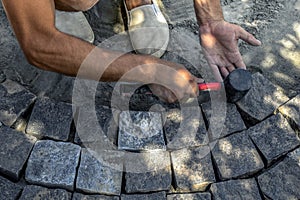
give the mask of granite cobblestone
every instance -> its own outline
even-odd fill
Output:
[[[69,104],[61,102],[56,102],[47,98],[38,99],[34,106],[29,122],[26,129],[26,133],[27,133],[41,139],[48,138],[63,141],[67,141],[70,133],[72,120],[73,119],[72,114],[72,106]]]
[[[248,136],[246,132],[241,132],[222,139],[215,143],[212,147],[212,154],[214,161],[216,164],[218,174],[221,180],[236,178],[246,177],[255,173],[264,168],[264,164],[261,158],[254,145]]]
[[[29,136],[8,127],[2,126],[0,129],[0,172],[10,177],[15,181],[19,179],[21,175],[21,171],[24,169],[26,162],[35,143],[37,139],[32,136]]]
[[[59,187],[65,189],[73,191],[76,172],[76,169],[78,165],[80,153],[80,147],[76,145],[68,143],[46,140],[36,142],[28,161],[27,166],[25,173],[25,178],[27,182],[48,187]]]

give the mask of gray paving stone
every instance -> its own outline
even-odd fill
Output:
[[[282,91],[263,76],[259,73],[255,73],[253,76],[253,85],[249,92],[239,101],[237,103],[238,107],[244,112],[251,118],[258,121],[261,121],[270,115],[281,105],[288,101],[289,99]]]
[[[300,179],[299,175],[300,173],[300,149],[298,149],[293,152],[289,154],[287,158],[286,158],[280,163],[274,167],[264,173],[258,177],[258,182],[263,193],[265,197],[270,199],[274,199],[287,200],[285,199],[293,200],[300,199],[300,189],[299,191]]]
[[[118,152],[104,152],[103,151],[101,155],[97,155],[90,151],[86,149],[82,149],[81,159],[77,177],[76,186],[77,190],[82,191],[88,193],[94,193],[110,195],[120,195],[121,191],[122,179],[122,172],[123,166],[122,159],[117,158],[112,156],[117,156]],[[112,162],[110,163],[106,162],[106,159],[115,159],[113,160],[108,160]],[[109,164],[113,163],[113,165]]]
[[[20,178],[20,174],[28,158],[36,140],[36,138],[24,134],[4,126],[0,126],[0,172],[10,177],[15,180],[17,180]]]
[[[292,99],[287,103],[279,108],[279,111],[296,125],[299,130],[300,128],[300,94]]]
[[[136,151],[149,150],[156,150],[160,149],[165,150],[166,148],[163,134],[161,113],[147,112],[124,111],[120,113],[119,122],[119,129],[118,148],[121,150],[132,150]]]
[[[247,132],[248,133],[267,161],[268,166],[277,158],[281,156],[300,145],[300,141],[297,137],[296,134],[290,126],[288,122],[280,113],[276,115],[271,117],[266,120],[255,126],[250,128]]]
[[[171,167],[170,156],[169,152],[161,151],[163,152],[144,153],[140,153],[138,158],[133,161],[130,166],[126,165],[126,171],[125,178],[126,182],[125,189],[127,193],[153,192],[165,190],[166,191],[170,189],[172,180]],[[132,165],[139,170],[135,172],[135,170]]]
[[[176,150],[177,149],[193,147],[208,144],[208,136],[204,121],[201,113],[201,109],[199,108],[198,112],[192,107],[188,108],[183,109],[185,110],[173,109],[169,110],[165,115],[166,120],[164,125],[164,129],[166,137],[168,149]]]
[[[0,176],[0,200],[16,199],[19,195],[21,193],[22,187]]]
[[[252,200],[257,200],[261,199],[261,198],[257,184],[255,180],[256,179],[244,179],[242,180],[232,180],[224,182],[216,183],[212,184],[210,190],[212,194],[214,200],[232,199],[239,200],[245,200],[243,199]]]
[[[65,188],[63,189],[73,190],[76,171],[78,165],[80,153],[80,147],[76,145],[70,143],[56,142],[48,140],[36,142],[28,161],[27,167],[25,173],[25,177],[26,181],[32,184],[43,185],[43,186]]]
[[[299,167],[300,165],[300,148],[297,149],[289,153],[288,156],[290,158],[296,162],[298,162]]]
[[[86,195],[79,193],[74,193],[73,196],[72,200],[119,200],[119,197],[117,196],[113,196],[97,195]]]
[[[171,152],[171,157],[175,178],[176,187],[182,191],[204,191],[209,184],[215,182],[215,177],[211,159],[210,149],[206,145],[192,150],[184,149]]]
[[[264,167],[263,161],[261,159],[257,151],[256,150],[254,145],[246,133],[242,132],[243,133],[238,133],[225,138],[220,140],[214,145],[212,147],[212,152],[213,158],[216,164],[219,175],[221,179],[228,179],[240,177],[246,177],[250,175],[255,173]]]
[[[0,85],[0,121],[7,126],[12,126],[17,119],[25,112],[34,101],[36,98],[36,96],[17,83],[7,79],[6,81],[1,84]]]
[[[211,198],[211,194],[209,193],[194,193],[192,194],[175,194],[169,195],[167,196],[167,200],[210,200]]]
[[[122,194],[121,196],[121,200],[166,200],[166,193],[164,192],[158,192],[160,193],[144,194],[128,195]]]
[[[25,187],[20,198],[20,200],[27,200],[31,199],[46,200],[53,199],[66,200],[70,200],[71,198],[71,193],[66,191],[67,190],[59,189],[49,189],[44,187],[32,185],[27,185],[29,186],[25,186]]]
[[[226,116],[223,129],[222,128],[222,132],[219,132],[215,133],[211,132],[211,139],[213,140],[224,137],[232,133],[241,131],[246,129],[246,127],[242,119],[240,114],[237,110],[235,104],[228,103],[226,107]],[[205,103],[201,105],[205,116],[209,123],[213,125],[221,121],[221,117],[223,118],[224,116],[219,116],[219,115],[212,117],[211,118],[212,114],[211,103]]]
[[[72,119],[72,106],[69,104],[61,102],[55,102],[47,98],[37,100],[35,104],[28,124],[26,130],[27,134],[33,135],[39,138],[49,138],[57,140],[66,141],[68,140],[71,127]]]
[[[184,22],[186,20],[190,20],[194,21],[196,20],[193,3],[194,2],[186,0],[178,1],[174,2],[170,0],[164,0],[163,3],[165,10],[167,19],[168,17],[169,19],[169,23],[173,24],[174,25]]]
[[[84,144],[94,142],[96,142],[102,138],[98,137],[100,133],[95,130],[94,131],[95,126],[89,122],[93,121],[97,122],[101,129],[103,134],[104,135],[108,138],[110,142],[116,145],[117,143],[118,132],[118,128],[117,119],[115,120],[113,116],[112,112],[115,112],[115,110],[106,106],[96,106],[95,110],[96,112],[96,116],[94,119],[94,115],[90,114],[83,106],[79,109],[79,115],[77,119],[77,122],[76,127],[81,126],[82,128],[78,130],[85,130],[81,133],[76,132],[74,140],[75,143],[80,144]],[[116,113],[116,116],[118,116],[118,113]],[[87,130],[92,130],[90,131],[85,131]]]

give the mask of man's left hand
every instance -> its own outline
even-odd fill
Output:
[[[217,81],[222,82],[225,77],[232,71],[237,68],[246,69],[246,66],[239,51],[238,46],[238,40],[241,39],[248,43],[252,45],[257,46],[261,45],[261,42],[252,35],[239,26],[227,22],[223,20],[218,21],[214,21],[200,26],[200,42],[205,56],[212,70]]]

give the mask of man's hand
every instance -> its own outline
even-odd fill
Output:
[[[149,86],[152,92],[162,100],[168,102],[168,103],[172,103],[178,100],[182,102],[184,102],[188,99],[192,97],[194,98],[199,94],[198,83],[202,83],[204,79],[197,78],[189,73],[186,69],[182,68],[183,69],[175,70],[167,70],[170,72],[164,73],[165,70],[162,70],[162,75],[165,74],[165,76],[162,81],[161,79],[159,82],[161,84],[150,84]]]
[[[238,48],[238,40],[241,39],[248,43],[252,45],[257,46],[261,45],[261,42],[252,35],[239,26],[229,23],[223,20],[215,21],[200,25],[200,41],[203,51],[208,62],[213,71],[215,77],[217,81],[222,82],[225,77],[232,71],[237,68],[241,68],[246,69],[246,67]]]

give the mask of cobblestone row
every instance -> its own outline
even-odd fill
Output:
[[[3,196],[14,197],[20,196],[20,199],[30,199],[36,197],[40,199],[54,198],[67,199],[168,199],[212,199],[237,198],[248,195],[250,199],[261,199],[260,193],[269,198],[278,198],[284,196],[290,199],[300,197],[296,185],[300,183],[297,175],[300,169],[299,162],[299,151],[300,141],[290,123],[297,124],[298,103],[298,97],[295,97],[282,106],[278,105],[280,112],[247,129],[234,104],[228,104],[224,132],[220,139],[214,138],[209,144],[203,116],[194,120],[192,109],[188,109],[187,116],[179,110],[172,109],[163,115],[156,113],[118,111],[120,126],[118,131],[119,143],[113,144],[125,149],[121,141],[130,142],[132,153],[127,155],[125,150],[117,150],[112,154],[105,152],[94,152],[84,148],[85,143],[73,144],[65,141],[69,138],[72,116],[71,105],[64,103],[58,103],[49,99],[38,99],[35,103],[24,134],[4,125],[0,126],[0,173],[12,180],[0,177]],[[140,141],[138,147],[156,144],[156,140],[146,140],[150,134],[161,134],[160,145],[168,145],[182,128],[177,129],[185,118],[189,121],[199,122],[184,128],[191,131],[196,128],[195,136],[181,141],[185,144],[174,149],[170,148],[170,154],[166,151],[166,147],[155,146],[151,149],[160,149],[161,153],[156,153],[152,155],[143,148],[137,148],[136,142]],[[114,118],[111,109],[107,107],[98,107],[97,120],[103,128]],[[209,121],[211,113],[209,104],[203,104],[204,118]],[[23,174],[27,185],[12,183],[11,180],[18,181],[22,178]],[[135,136],[134,140],[122,139],[124,132],[130,137]],[[292,184],[287,186],[282,182],[287,180]],[[7,80],[12,86],[17,83]],[[28,109],[27,105],[23,105],[23,110]],[[18,92],[26,90],[22,87]],[[267,168],[275,163],[275,167]],[[280,192],[274,194],[275,189]],[[261,75],[256,76],[263,80]],[[231,115],[233,120],[228,120]],[[77,141],[81,137],[77,135]],[[291,113],[286,111],[292,109]],[[142,162],[138,164],[140,158]],[[273,184],[274,179],[277,183]]]

